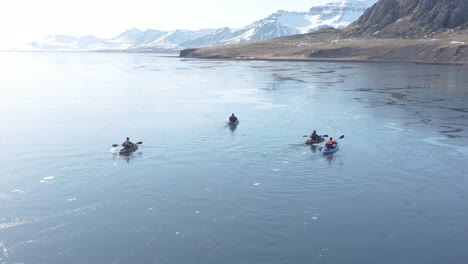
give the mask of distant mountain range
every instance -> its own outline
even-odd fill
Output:
[[[32,41],[19,50],[52,51],[157,51],[161,52],[168,51],[178,51],[185,48],[192,48],[210,46],[216,46],[240,43],[255,40],[260,40],[306,33],[313,32],[326,27],[343,28],[355,21],[364,13],[366,9],[373,5],[378,0],[344,0],[313,7],[307,12],[291,12],[280,10],[263,19],[254,22],[240,29],[225,28],[215,29],[204,29],[196,31],[184,30],[165,31],[153,29],[143,31],[135,28],[128,30],[113,38],[107,39],[91,36],[75,37],[63,35],[52,35],[40,40]]]

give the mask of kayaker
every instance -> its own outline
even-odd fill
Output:
[[[229,121],[233,123],[237,121],[237,118],[234,114],[233,112],[232,114],[229,118]]]
[[[127,136],[126,141],[123,142],[122,146],[126,149],[130,149],[134,147],[134,143],[133,143],[129,140],[129,136],[128,138]]]
[[[335,142],[331,136],[327,142],[326,141],[325,147],[329,149],[331,149],[335,148],[336,143],[337,144],[336,140]]]
[[[315,129],[310,136],[311,139],[314,140],[319,140],[320,138],[319,134],[318,136]]]

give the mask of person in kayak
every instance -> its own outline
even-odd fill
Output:
[[[127,136],[126,141],[123,142],[122,146],[126,149],[130,149],[134,147],[134,143],[133,143],[129,140],[129,136],[128,138]]]
[[[318,136],[315,129],[310,136],[311,139],[315,141],[315,140],[319,140],[320,138],[319,134]]]
[[[229,120],[232,124],[233,123],[237,121],[237,118],[234,114],[233,112],[232,114],[229,118]]]
[[[335,142],[331,136],[327,142],[326,141],[325,147],[329,149],[331,149],[335,148],[335,147],[337,143],[336,140]]]

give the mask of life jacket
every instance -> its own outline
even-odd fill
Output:
[[[234,116],[230,116],[229,120],[232,122],[235,122],[237,119],[238,118]]]

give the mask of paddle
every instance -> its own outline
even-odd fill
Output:
[[[338,138],[338,139],[342,139],[346,136],[344,135],[343,135]],[[319,150],[320,151],[324,148],[322,147],[320,147]],[[336,139],[336,141],[337,141],[337,140]]]
[[[118,144],[113,144],[112,147],[117,147],[120,145]],[[134,143],[139,145],[142,144],[141,140],[140,142]]]

